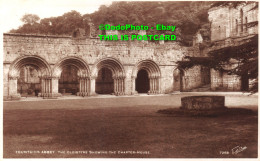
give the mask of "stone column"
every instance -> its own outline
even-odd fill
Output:
[[[137,92],[135,88],[136,88],[136,78],[137,77],[133,76],[131,78],[132,87],[131,91],[131,95],[137,94]]]
[[[117,95],[117,81],[116,77],[113,77],[114,89],[114,94]]]
[[[154,80],[152,76],[149,77],[149,82],[150,88],[148,92],[148,94],[154,94],[154,81],[152,80]]]
[[[80,77],[79,80],[79,93],[78,91],[77,96],[84,96],[82,97],[88,96],[90,95],[89,90],[90,92],[89,85],[90,80],[89,82],[90,78],[88,77]]]
[[[41,93],[39,93],[39,97],[40,96],[44,98],[56,98],[62,95],[58,93],[58,78],[49,76],[42,76],[44,77],[40,77],[41,83]]]
[[[13,99],[17,99],[17,100],[21,98],[21,95],[17,93],[17,81],[18,77],[9,77],[9,88],[8,88],[9,90],[8,97],[13,100]]]
[[[42,76],[44,77],[40,77],[41,83],[41,93],[38,95],[40,96],[44,98],[45,98],[49,97],[48,88],[49,84],[48,86],[48,77],[46,76]]]
[[[158,92],[159,95],[161,92],[161,85],[160,87],[161,78],[159,76],[157,79]]]
[[[118,94],[121,95],[125,95],[125,87],[124,89],[125,85],[125,77],[122,76],[118,78],[118,82],[119,80],[118,84],[119,88],[118,89]]]
[[[114,94],[118,96],[119,95],[124,95],[125,94],[125,90],[124,85],[125,77],[121,76],[123,77],[117,76],[112,78],[114,79]]]
[[[154,78],[154,93],[157,94],[158,94],[158,87],[157,82],[158,78]]]
[[[122,91],[121,89],[121,95],[125,95],[125,89],[126,91],[125,86],[125,78],[122,78],[121,81],[121,87]]]
[[[52,77],[51,80],[51,91],[52,97],[60,97],[61,95],[58,91],[59,82],[59,78],[57,77]]]
[[[87,82],[87,90],[89,96],[90,94],[90,85],[91,87],[90,82],[90,77],[88,77]]]
[[[150,90],[149,90],[148,94],[159,94],[160,92],[160,77],[158,76],[153,76],[149,77],[150,86]]]
[[[90,80],[90,95],[96,95],[95,89],[96,83],[96,78],[98,77],[91,77]]]
[[[156,91],[155,84],[155,78],[153,76],[152,81],[153,89],[152,87],[152,92],[154,95]]]

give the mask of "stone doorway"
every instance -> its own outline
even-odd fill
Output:
[[[148,93],[149,89],[150,91],[149,81],[148,72],[146,70],[142,69],[138,71],[136,81],[136,91],[139,93]]]
[[[173,73],[173,91],[183,91],[183,78],[184,72],[181,68],[181,70],[179,69],[175,69]]]
[[[61,93],[63,95],[76,95],[79,90],[79,81],[77,73],[78,73],[78,69],[74,66],[72,65],[68,65],[63,67],[59,81],[59,93]]]
[[[96,91],[94,91],[98,94],[110,94],[114,93],[114,81],[112,75],[112,71],[110,69],[103,67],[105,68],[101,68],[98,72],[98,76],[96,80]]]
[[[20,74],[19,78],[17,82],[17,93],[18,93],[23,97],[33,97],[38,96],[38,95],[41,91],[41,84],[39,76],[39,71],[38,73],[37,67],[36,67],[32,65],[24,65],[20,70]]]
[[[247,72],[246,74],[242,75],[241,78],[241,91],[249,91],[249,80]]]

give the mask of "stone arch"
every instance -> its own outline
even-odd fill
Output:
[[[9,69],[9,77],[13,77],[18,76],[19,78],[19,75],[18,75],[21,68],[22,67],[25,65],[32,65],[36,67],[40,72],[41,76],[50,76],[51,74],[51,69],[47,61],[41,57],[39,56],[24,56],[20,57],[15,60],[14,60]]]
[[[77,74],[79,81],[79,92],[76,94],[79,96],[86,96],[90,95],[90,71],[88,66],[86,62],[81,58],[73,56],[68,56],[70,57],[66,57],[57,62],[54,66],[52,74],[53,79],[55,79],[55,91],[59,92],[58,91],[58,81],[61,75],[62,71],[66,66],[70,65],[76,68],[77,70]]]
[[[106,68],[110,70],[111,70],[112,74],[113,81],[114,87],[114,94],[117,95],[124,95],[125,93],[125,71],[123,66],[120,61],[116,59],[111,57],[107,57],[99,60],[94,64],[92,70],[92,74],[93,80],[96,80],[98,75],[99,70],[103,69],[101,68]],[[93,81],[92,87],[95,87],[95,81]],[[95,92],[95,89],[93,89],[92,92]]]
[[[9,96],[18,97],[20,97],[18,93],[17,92],[17,79],[18,79],[20,75],[20,71],[24,66],[29,65],[33,67],[37,70],[38,74],[39,79],[40,77],[41,91],[40,96],[50,96],[52,92],[51,87],[51,82],[49,81],[51,74],[51,70],[50,66],[46,60],[39,56],[33,56],[29,55],[31,56],[24,56],[20,57],[13,61],[13,62],[10,66],[8,75],[9,81]]]
[[[143,60],[137,63],[134,68],[132,74],[132,93],[136,93],[135,87],[136,87],[135,81],[137,77],[137,75],[140,70],[144,70],[147,71],[149,79],[150,90],[149,90],[148,94],[156,94],[160,93],[160,84],[161,72],[158,64],[153,61],[154,60]]]
[[[183,79],[185,72],[183,69],[179,68],[175,68],[173,71],[173,91],[183,91],[184,86],[183,83]]]

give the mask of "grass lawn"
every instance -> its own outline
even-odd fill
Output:
[[[247,157],[245,158],[257,157],[258,120],[257,109],[257,97],[237,96],[226,96],[226,106],[240,108],[249,108],[254,110],[255,114],[251,115],[237,115],[218,117],[174,117],[170,115],[157,113],[158,110],[170,108],[177,108],[181,105],[180,98],[185,95],[166,95],[164,96],[100,98],[75,99],[67,100],[57,100],[10,102],[4,102],[4,158],[41,158],[45,157],[54,158],[132,158],[189,158],[193,157],[198,158],[226,158]],[[236,154],[232,154],[232,149],[238,146],[245,149]],[[50,154],[44,154],[43,151],[54,151]],[[23,151],[35,151],[30,154],[23,153]],[[83,151],[86,153],[80,154],[72,154]],[[127,151],[124,155],[123,151]]]

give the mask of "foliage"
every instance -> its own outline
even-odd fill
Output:
[[[24,24],[28,24],[32,25],[36,23],[40,20],[40,17],[38,15],[32,14],[25,14],[21,19],[21,20]]]
[[[248,79],[254,80],[253,84],[251,89],[248,89],[253,93],[258,92],[258,33],[253,36],[249,37],[240,40],[239,45],[233,45],[215,50],[210,51],[208,54],[209,57],[203,58],[198,57],[196,58],[190,57],[186,57],[187,61],[181,61],[177,63],[179,68],[187,69],[197,65],[207,66],[207,67],[226,72],[229,74],[234,74],[240,76],[244,76],[246,75]],[[223,2],[219,2],[212,6],[223,6],[228,5],[231,3]],[[249,23],[248,27],[254,27],[258,25],[258,21]],[[234,7],[245,2],[237,2],[231,5]],[[213,42],[210,46],[214,48],[217,45]],[[257,9],[259,4],[255,4],[257,5],[252,9]],[[229,68],[226,67],[229,66]]]
[[[55,35],[70,35],[77,28],[83,28],[87,29],[90,22],[94,23],[97,29],[100,24],[105,24],[107,23],[115,25],[121,24],[122,25],[128,24],[139,25],[146,25],[150,27],[154,27],[158,24],[169,25],[175,25],[176,29],[173,33],[170,31],[164,31],[148,30],[147,34],[175,34],[178,41],[186,45],[191,44],[193,36],[203,24],[208,23],[207,12],[213,2],[144,2],[127,2],[114,2],[109,6],[104,5],[100,6],[99,10],[91,14],[81,15],[78,11],[73,11],[66,13],[62,16],[46,18],[40,20],[40,23],[34,23],[30,25],[25,24],[16,30],[11,30],[11,32],[20,33],[50,34]],[[124,32],[125,34],[130,33]]]

